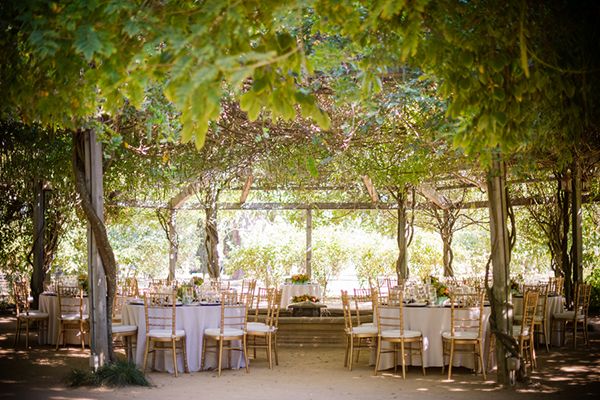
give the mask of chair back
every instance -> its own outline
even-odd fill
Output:
[[[397,288],[392,288],[387,297],[379,297],[379,298],[375,313],[377,318],[377,325],[378,331],[381,335],[381,331],[392,330],[399,330],[400,336],[404,336],[403,299],[403,289]]]
[[[342,290],[341,293],[341,297],[343,313],[344,317],[345,327],[346,332],[350,332],[352,329],[353,324],[352,323],[352,318],[351,313],[350,302],[348,294],[346,290]]]
[[[240,300],[236,293],[228,290],[223,290],[220,295],[221,303],[221,313],[220,334],[224,335],[225,331],[229,329],[240,329],[246,332],[247,318],[247,304],[241,301]]]
[[[270,291],[268,298],[268,308],[267,317],[265,322],[268,326],[273,327],[277,327],[278,325],[281,303],[282,293],[282,289],[274,289]]]
[[[29,298],[30,290],[28,281],[14,281],[13,284],[13,293],[15,304],[16,310],[16,314],[17,318],[21,315],[29,315],[29,311],[30,307]]]
[[[549,284],[540,284],[536,285],[523,285],[523,292],[525,293],[528,291],[534,291],[538,292],[538,298],[536,307],[535,316],[539,318],[545,318],[547,307],[548,294],[548,290]]]
[[[240,294],[241,298],[240,301],[246,303],[244,304],[252,305],[254,300],[256,282],[255,278],[250,280],[243,280],[241,289]]]
[[[552,293],[560,296],[564,295],[564,277],[554,277],[549,279],[548,285],[548,289],[549,293]]]
[[[256,305],[254,309],[254,316],[253,321],[258,323],[259,312],[261,308],[269,310],[269,297],[271,292],[275,291],[275,288],[259,288],[256,297],[255,295],[256,301]]]
[[[477,336],[480,340],[483,336],[483,315],[484,291],[472,291],[470,292],[450,292],[451,316],[451,335],[456,336],[463,332],[468,332],[477,333]]]
[[[140,296],[139,288],[137,279],[134,277],[126,277],[121,283],[119,289],[122,296],[127,297],[134,297],[136,298]]]
[[[60,312],[60,317],[69,315],[72,316],[77,316],[83,320],[84,314],[83,289],[78,286],[67,286],[59,285],[57,288],[57,294]]]
[[[368,312],[365,309],[364,305],[368,305],[368,309],[373,313],[373,298],[371,289],[354,289],[354,294],[353,299],[355,304],[357,325],[360,325],[366,320],[365,315]],[[363,321],[360,321],[362,317]],[[363,314],[361,318],[361,313]]]
[[[528,336],[533,333],[535,320],[535,316],[538,308],[538,300],[540,295],[539,288],[533,287],[524,287],[524,292],[521,329],[520,334],[521,338],[522,337]]]
[[[575,319],[579,316],[583,316],[587,317],[590,302],[591,294],[591,285],[583,283],[577,283],[576,287],[575,308]]]
[[[144,294],[144,304],[146,327],[146,331],[147,335],[151,330],[170,330],[174,338],[176,330],[176,311],[177,295],[176,290],[172,290],[168,291],[157,291]]]

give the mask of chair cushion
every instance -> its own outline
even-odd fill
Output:
[[[62,314],[60,317],[61,320],[68,321],[77,321],[82,319],[85,320],[88,318],[86,315],[84,315],[80,317],[80,314],[78,313],[75,313],[71,314]]]
[[[265,323],[261,322],[248,322],[247,325],[247,330],[254,330],[263,329],[267,326]]]
[[[258,333],[262,333],[273,332],[276,330],[275,327],[271,327],[267,325],[263,324],[261,325],[254,325],[250,326],[250,324],[248,324],[247,329],[247,333],[250,334],[254,332]]]
[[[38,310],[29,310],[29,314],[20,314],[19,317],[25,319],[44,319],[49,317],[49,314]]]
[[[151,337],[162,338],[168,338],[172,337],[172,330],[168,329],[151,329],[147,334],[147,336]],[[175,333],[175,337],[185,337],[185,331],[183,330],[176,330]]]
[[[243,336],[244,333],[242,329],[226,328],[224,331],[223,336],[227,337],[236,336]],[[220,328],[207,328],[204,332],[205,335],[216,337],[221,336]]]
[[[392,330],[383,330],[381,333],[381,337],[384,338],[414,338],[419,337],[422,335],[420,331],[418,331],[404,330],[403,334],[402,336],[399,329],[394,329]]]
[[[370,325],[361,325],[352,328],[352,333],[357,334],[376,334],[378,333],[378,329],[376,326]]]
[[[360,326],[375,326],[377,325],[373,322],[369,322],[371,323],[361,323]]]
[[[472,340],[478,339],[478,332],[468,331],[461,331],[455,332],[454,336],[452,336],[451,332],[447,331],[446,331],[442,333],[442,337],[445,339]]]
[[[116,325],[112,325],[112,333],[115,334],[131,334],[136,333],[138,329],[136,325],[130,325],[114,324]]]
[[[558,320],[573,320],[574,316],[574,311],[563,311],[565,312],[555,313],[553,315],[553,319]],[[576,319],[584,319],[584,317],[582,314],[578,314]]]

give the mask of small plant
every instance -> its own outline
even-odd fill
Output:
[[[116,361],[116,362],[104,365],[94,372],[94,371],[74,369],[67,378],[68,384],[73,387],[86,386],[105,386],[120,387],[133,385],[136,386],[150,386],[142,371],[137,368],[136,365],[127,361]]]
[[[320,299],[318,297],[309,295],[310,294],[302,294],[304,295],[293,296],[292,299],[292,303],[297,303],[307,301],[313,302],[315,303],[319,302]]]

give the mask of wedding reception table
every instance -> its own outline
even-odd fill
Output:
[[[58,300],[58,296],[54,293],[42,293],[39,297],[39,309],[43,312],[48,313],[49,317],[48,324],[48,329],[46,333],[39,335],[39,344],[50,344],[55,345],[58,337],[58,319],[60,315],[60,308]],[[78,333],[72,330],[66,330],[66,343],[79,345],[81,343],[78,337]],[[79,298],[70,298],[64,300],[75,304],[79,304]],[[84,313],[86,313],[88,299],[84,297]],[[86,343],[89,343],[89,335],[86,335]]]
[[[422,332],[423,336],[423,361],[426,367],[441,367],[443,363],[442,332],[451,330],[451,309],[448,307],[427,307],[406,305],[404,308],[404,327],[408,330],[417,330]],[[472,354],[463,353],[465,354],[456,353],[453,362],[453,366],[463,366],[469,368],[474,368]],[[484,307],[483,325],[484,352],[487,352],[489,339],[488,334],[488,324],[490,313],[490,306]],[[390,353],[381,355],[380,366],[380,370],[393,368],[393,354]],[[413,355],[412,361],[407,357],[406,362],[412,365],[421,365],[420,358],[418,355]],[[376,350],[373,350],[371,356],[371,362],[374,366],[376,358]],[[485,353],[484,356],[484,363],[488,359]]]
[[[291,302],[291,297],[306,294],[320,298],[321,296],[321,289],[319,284],[283,284],[281,287],[282,291],[281,304],[281,309],[287,309],[287,307]]]
[[[176,329],[183,329],[186,333],[186,349],[188,365],[190,372],[216,368],[217,364],[217,355],[213,352],[206,352],[205,366],[201,366],[202,343],[204,329],[209,328],[218,328],[220,324],[220,304],[199,305],[184,305],[176,307]],[[135,359],[136,364],[143,368],[143,363],[146,340],[146,328],[145,313],[143,304],[125,304],[122,310],[122,318],[123,324],[138,326],[138,332]],[[174,372],[171,352],[166,351],[157,352],[156,370]],[[236,368],[244,367],[244,363],[240,352],[232,352],[232,365]],[[177,359],[178,365],[178,371],[183,371],[183,358],[178,355]],[[229,368],[228,362],[229,358],[224,354],[223,360],[224,368]],[[148,358],[148,369],[151,369],[151,354]],[[245,312],[244,307],[240,307],[239,313]],[[165,311],[170,312],[167,308]]]
[[[546,306],[545,322],[547,334],[550,336],[550,345],[560,346],[561,342],[561,331],[556,331],[552,332],[552,315],[555,313],[559,313],[564,311],[564,297],[559,295],[549,295]],[[523,315],[523,295],[513,295],[512,298],[514,315]],[[544,343],[543,339],[540,336],[540,342]]]

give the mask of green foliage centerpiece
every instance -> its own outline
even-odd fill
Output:
[[[292,299],[292,303],[310,302],[314,303],[318,303],[320,300],[318,297],[307,294],[301,294],[303,295],[293,296]]]
[[[291,283],[294,284],[305,284],[310,282],[310,277],[306,274],[294,274],[290,279]]]

